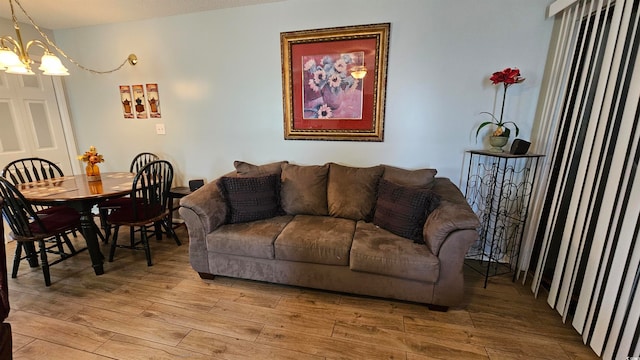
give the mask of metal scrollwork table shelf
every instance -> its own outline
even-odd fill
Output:
[[[513,272],[515,279],[523,233],[526,222],[531,193],[535,179],[538,160],[545,155],[535,154],[514,155],[509,153],[504,153],[481,150],[466,151],[470,154],[465,196],[468,202],[480,220],[479,239],[471,248],[467,254],[466,264],[485,276],[484,286],[486,289],[488,277]]]

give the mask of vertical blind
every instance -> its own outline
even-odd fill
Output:
[[[553,57],[549,64],[548,81],[541,112],[536,151],[547,154],[535,192],[523,257],[527,260],[534,251],[538,254],[532,289],[537,294],[542,282],[549,288],[548,303],[583,336],[584,342],[605,359],[617,359],[640,355],[640,216],[640,174],[637,169],[640,158],[640,106],[639,10],[640,0],[561,0],[568,6],[560,11],[552,3],[556,18],[556,42],[551,49]],[[526,260],[519,265],[523,271],[530,267]]]

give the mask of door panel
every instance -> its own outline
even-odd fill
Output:
[[[7,99],[0,99],[0,153],[16,153],[20,151],[24,148],[21,144],[20,139],[21,137],[18,131],[15,120],[14,111],[12,111],[11,101]]]
[[[41,157],[54,162],[59,165],[65,174],[72,174],[72,169],[64,133],[52,80],[49,76],[36,75],[28,76],[0,73],[0,169],[13,160],[26,157]]]

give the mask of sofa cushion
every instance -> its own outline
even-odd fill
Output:
[[[283,164],[281,178],[281,190],[280,195],[282,208],[288,214],[328,215],[327,198],[327,189],[328,165],[320,166],[301,166],[290,164]]]
[[[367,223],[363,221],[358,221],[350,253],[350,270],[359,271],[427,282],[437,282],[439,275],[439,259],[431,253],[428,247],[408,241],[404,238],[396,235],[379,227],[372,223]]]
[[[273,242],[291,220],[293,216],[285,215],[263,220],[254,221],[250,223],[227,224],[219,227],[214,231],[206,236],[207,251],[242,256],[247,256],[257,258],[274,259]]]
[[[327,193],[328,206],[330,215],[354,220],[371,220],[375,204],[378,183],[382,175],[384,168],[380,166],[365,168],[351,167],[330,163]]]
[[[269,175],[260,177],[222,177],[218,183],[220,191],[228,206],[228,215],[226,219],[228,223],[235,223],[246,222],[269,218],[278,215],[280,210],[278,188],[279,190],[279,176],[275,175]]]
[[[274,174],[280,176],[281,170],[281,165],[288,163],[288,161],[283,161],[270,163],[262,165],[256,165],[241,161],[234,161],[234,166],[238,175],[242,177],[252,177],[269,175]]]
[[[276,239],[274,245],[276,259],[283,260],[332,265],[349,265],[349,253],[355,228],[355,221],[351,220],[324,216],[297,215],[284,229]]]
[[[437,194],[429,190],[410,187],[401,186],[392,182],[381,179],[378,189],[378,196],[373,221],[373,223],[399,236],[412,240],[417,243],[424,243],[423,234],[423,228],[427,217],[439,204],[440,200]]]
[[[437,173],[437,169],[428,169],[408,170],[388,165],[384,165],[384,170],[383,179],[399,185],[406,186],[424,188],[431,188],[434,183],[435,176]]]

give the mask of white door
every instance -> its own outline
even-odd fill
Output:
[[[17,75],[0,72],[0,169],[13,160],[28,157],[40,157],[51,161],[59,165],[65,174],[73,173],[66,140],[52,78],[38,74],[34,75]]]

